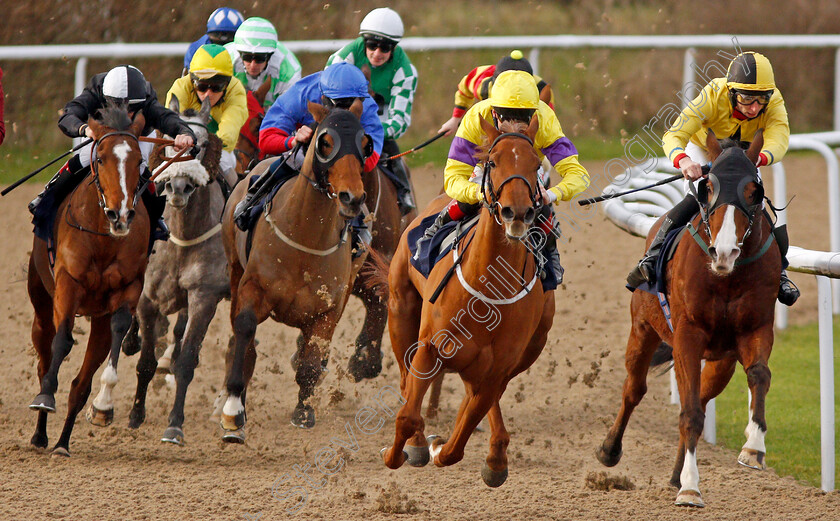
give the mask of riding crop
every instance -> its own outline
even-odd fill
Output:
[[[430,144],[445,135],[445,132],[440,132],[435,136],[416,146],[404,152],[388,157],[388,159],[395,159],[404,156],[408,154],[419,150]]]
[[[39,168],[16,181],[11,185],[3,190],[0,195],[4,196],[23,183],[39,173],[49,166],[55,163],[66,156],[93,142],[93,139],[88,138],[76,146]]]

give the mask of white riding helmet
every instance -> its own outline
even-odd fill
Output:
[[[399,15],[393,10],[389,8],[378,8],[373,10],[365,16],[360,25],[359,36],[369,35],[387,39],[396,42],[400,41],[404,34],[404,28],[403,23]]]

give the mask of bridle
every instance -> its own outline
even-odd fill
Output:
[[[139,138],[134,134],[127,131],[113,131],[105,134],[97,139],[91,149],[91,164],[93,175],[93,181],[97,189],[99,205],[105,212],[106,208],[106,203],[103,189],[102,189],[99,177],[99,166],[101,161],[98,156],[98,150],[103,141],[108,137],[127,136],[134,140],[139,148]],[[141,175],[135,190],[132,207],[136,206],[139,199],[142,194],[142,190],[149,181]]]
[[[539,189],[539,185],[533,187],[528,179],[521,175],[517,174],[508,177],[495,189],[490,173],[492,169],[495,165],[493,161],[489,159],[489,155],[493,149],[503,138],[514,137],[524,139],[533,147],[533,140],[528,136],[522,133],[516,132],[507,132],[499,135],[492,143],[488,150],[488,158],[485,162],[482,179],[481,190],[485,197],[481,203],[487,208],[498,224],[502,224],[499,216],[501,211],[500,196],[502,190],[506,184],[516,179],[523,181],[527,186],[532,204],[532,208],[536,211],[540,209],[542,205]]]
[[[701,182],[701,191],[697,191],[692,183],[689,183],[689,189],[698,203],[700,210],[701,221],[708,237],[711,239],[712,235],[709,220],[712,214],[720,207],[730,205],[742,212],[748,218],[748,224],[743,235],[737,243],[738,248],[743,248],[744,243],[752,232],[755,216],[762,205],[763,200],[765,199],[763,186],[757,176],[743,175],[739,180],[735,188],[735,197],[728,191],[724,195],[722,189],[724,184],[716,174],[710,173],[707,179]],[[757,202],[753,204],[747,202],[743,194],[745,188],[749,182],[755,182],[758,187]],[[706,189],[707,184],[711,185],[713,194],[712,200],[708,201]],[[733,183],[725,183],[729,186]]]

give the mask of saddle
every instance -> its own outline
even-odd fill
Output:
[[[452,221],[441,226],[432,238],[421,241],[418,246],[418,240],[424,235],[426,230],[433,224],[438,214],[433,214],[424,218],[418,226],[408,232],[408,242],[411,255],[410,262],[426,279],[438,261],[451,251],[452,246],[458,238],[462,237],[478,223],[479,213],[470,218],[458,221]]]

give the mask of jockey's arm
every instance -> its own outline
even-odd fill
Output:
[[[248,120],[247,97],[245,88],[240,81],[233,79],[230,83],[225,95],[223,112],[219,121],[218,128],[216,134],[222,141],[224,145],[224,149],[232,151],[235,147],[242,127]]]
[[[386,139],[396,140],[404,134],[410,125],[413,101],[418,79],[417,70],[406,58],[404,65],[397,69],[393,78],[390,90],[391,97],[388,110],[388,119],[382,123]]]
[[[584,167],[579,163],[577,150],[573,143],[564,134],[554,111],[545,102],[541,102],[538,111],[540,123],[540,128],[535,139],[535,145],[546,157],[561,177],[561,181],[550,189],[552,202],[563,201],[568,201],[588,188],[590,181],[590,176]]]
[[[64,108],[63,113],[58,122],[59,127],[62,132],[69,137],[74,138],[82,135],[82,126],[87,124],[87,120],[94,111],[101,106],[96,94],[88,86],[81,94],[66,104]]]
[[[790,131],[787,114],[783,101],[780,98],[777,100],[773,98],[767,108],[767,113],[763,132],[764,144],[759,159],[759,164],[756,166],[764,166],[781,161],[787,151],[789,144]]]

